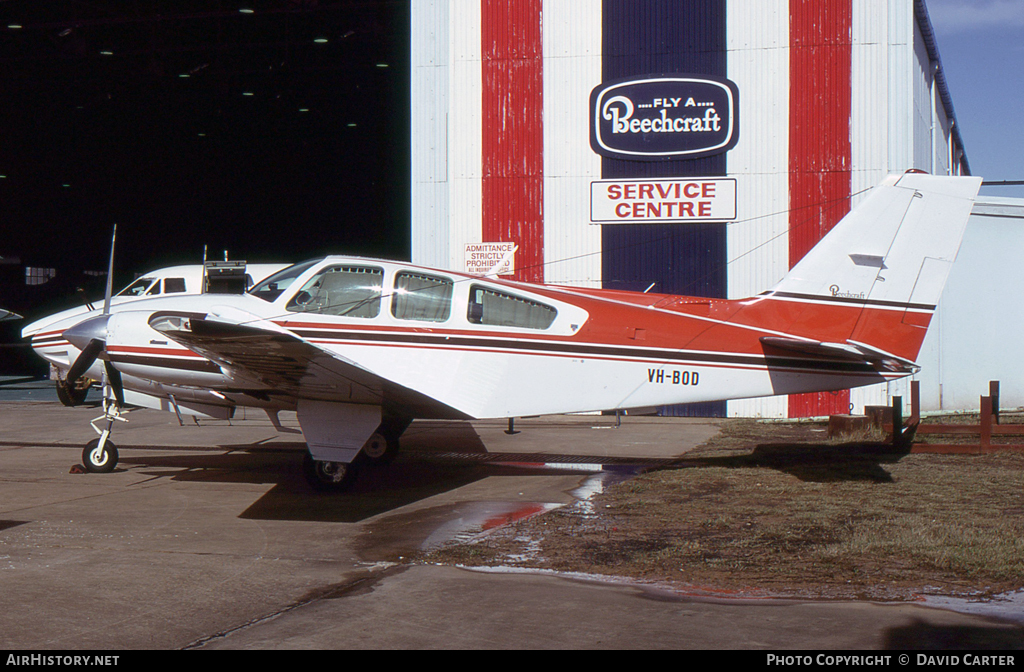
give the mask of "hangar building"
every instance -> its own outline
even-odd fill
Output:
[[[885,175],[916,168],[935,174],[970,174],[924,0],[413,0],[411,9],[412,261],[426,265],[472,271],[493,269],[518,280],[726,298],[752,296],[769,288]],[[922,354],[922,388],[926,409],[975,406],[996,371],[953,371],[966,329],[960,306],[937,316]],[[799,417],[852,412],[907,392],[903,381],[850,391],[675,407],[661,412],[688,415]],[[977,308],[970,272],[960,290],[964,302]],[[1021,395],[1008,379],[1003,384],[1004,402]],[[982,267],[988,238],[977,243]]]

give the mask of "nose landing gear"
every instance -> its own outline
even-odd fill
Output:
[[[94,439],[87,443],[82,454],[83,464],[88,472],[97,473],[109,473],[115,468],[119,458],[116,446],[109,438],[115,421],[128,423],[128,419],[121,417],[121,410],[119,405],[110,403],[105,398],[104,403],[104,415],[93,420],[90,424],[99,435],[99,439]],[[96,424],[104,419],[107,423],[106,428],[101,430]]]

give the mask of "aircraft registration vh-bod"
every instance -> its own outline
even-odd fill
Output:
[[[153,405],[228,418],[237,406],[262,407],[276,423],[278,411],[294,409],[308,448],[304,470],[314,486],[345,488],[361,467],[388,462],[394,455],[401,434],[416,418],[483,419],[608,410],[842,389],[888,381],[917,371],[915,361],[955,257],[982,179],[974,177],[946,177],[910,172],[885,179],[772,288],[748,299],[724,300],[511,282],[381,260],[336,256],[299,263],[267,278],[244,295],[198,295],[160,298],[112,306],[101,315],[61,325],[61,335],[81,353],[68,366],[72,375],[107,379],[107,429],[85,449],[83,458],[90,471],[110,471],[118,458],[109,431],[126,400],[148,398]]]

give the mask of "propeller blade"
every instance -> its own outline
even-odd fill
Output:
[[[103,312],[105,315],[109,315],[111,303],[113,284],[114,258],[114,254],[116,239],[116,232],[117,226],[115,222],[113,228],[113,232],[111,242],[111,247],[105,291],[104,307]]]
[[[92,339],[81,352],[68,371],[66,380],[69,385],[73,385],[92,365],[103,350],[105,346],[104,341],[97,339]]]
[[[117,407],[120,408],[125,405],[124,396],[124,391],[122,378],[120,372],[114,367],[112,363],[108,361],[104,361],[104,365],[107,377],[107,381],[113,392]]]
[[[72,364],[66,377],[67,384],[73,385],[89,368],[104,351],[106,343],[108,315],[100,315],[83,321],[67,329],[62,333],[62,337],[82,351]]]

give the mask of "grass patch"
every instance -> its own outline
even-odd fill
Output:
[[[1024,457],[1014,453],[964,456],[894,454],[879,443],[827,441],[823,424],[739,421],[726,422],[722,434],[669,469],[650,472],[607,489],[586,507],[566,508],[520,522],[475,544],[472,554],[454,547],[434,552],[431,561],[459,561],[468,564],[510,564],[558,570],[606,574],[732,590],[752,589],[797,596],[887,599],[903,599],[922,593],[961,595],[995,594],[1024,587]],[[531,555],[520,552],[527,542],[535,550]]]

